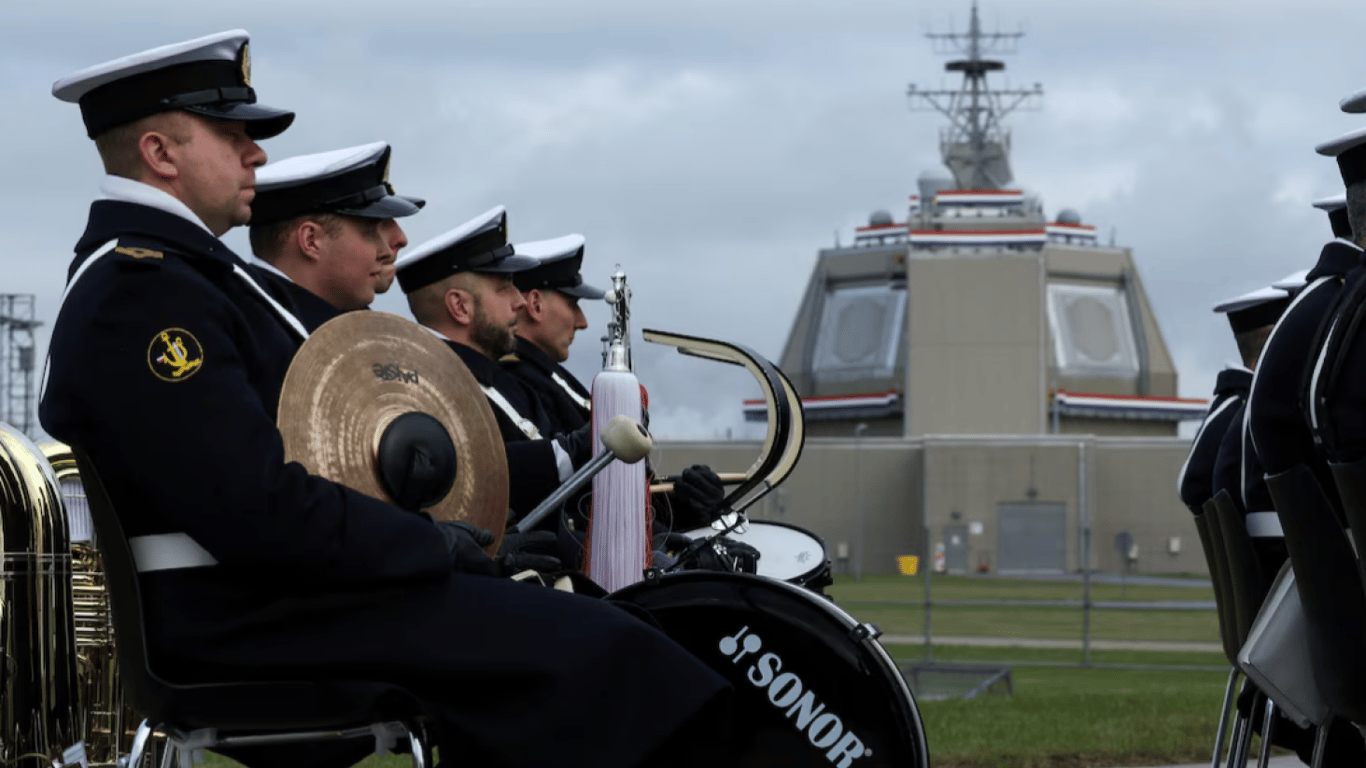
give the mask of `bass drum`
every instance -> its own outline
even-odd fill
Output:
[[[832,583],[830,576],[831,565],[822,540],[809,531],[791,524],[768,521],[748,520],[746,531],[725,533],[725,538],[739,541],[754,547],[760,554],[756,574],[817,590]],[[718,532],[709,526],[685,532],[690,538],[697,539],[713,536]]]
[[[785,582],[746,574],[691,571],[650,578],[606,597],[649,620],[731,682],[736,692],[735,724],[739,751],[738,766],[834,766],[838,768],[927,768],[928,758],[923,724],[914,699],[902,675],[876,639],[876,629],[861,623],[823,597]]]

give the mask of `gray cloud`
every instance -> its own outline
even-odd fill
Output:
[[[252,32],[255,80],[264,102],[298,110],[297,126],[265,147],[274,158],[385,139],[395,146],[392,177],[400,191],[428,197],[428,209],[404,223],[415,245],[498,203],[508,205],[514,240],[581,232],[588,238],[587,276],[600,285],[620,262],[635,289],[634,325],[726,338],[779,356],[818,248],[844,238],[875,209],[902,210],[919,171],[937,167],[938,116],[907,109],[905,85],[955,85],[921,32],[967,21],[968,3],[730,1],[638,3],[621,0],[362,3],[351,0],[312,4],[244,0],[228,7],[134,0],[117,3],[54,1],[0,6],[0,160],[11,174],[0,216],[8,247],[0,256],[7,291],[37,293],[42,319],[52,321],[69,257],[100,169],[73,107],[50,98],[50,83],[73,70],[139,49],[241,25]],[[1308,201],[1341,190],[1334,166],[1311,147],[1364,121],[1337,111],[1336,99],[1366,83],[1366,73],[1342,63],[1366,17],[1366,5],[1320,2],[1155,2],[1125,5],[1043,0],[1023,6],[987,3],[981,11],[988,28],[1029,29],[1007,66],[1010,82],[1045,85],[1043,110],[1012,117],[1017,182],[1041,194],[1050,213],[1069,206],[1131,248],[1182,376],[1182,394],[1202,397],[1234,345],[1210,304],[1309,265],[1328,232],[1324,218]],[[656,433],[706,438],[745,431],[738,402],[756,392],[744,375],[638,343],[638,373],[651,392]],[[597,369],[605,308],[592,307],[589,328],[575,343],[570,366],[586,379]],[[389,295],[376,307],[404,313],[402,297]]]

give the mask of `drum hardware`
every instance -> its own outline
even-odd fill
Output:
[[[634,464],[642,460],[652,449],[653,444],[649,435],[642,426],[623,415],[613,417],[601,434],[603,449],[559,486],[556,490],[516,524],[507,529],[511,533],[519,533],[533,528],[547,515],[580,490],[615,459],[628,464]]]
[[[759,456],[721,503],[721,510],[740,513],[782,483],[792,472],[804,446],[804,416],[800,398],[786,376],[780,369],[751,349],[742,345],[650,329],[641,332],[645,340],[677,348],[681,354],[743,367],[753,376],[760,387],[767,405],[767,425],[765,439]]]
[[[650,566],[650,509],[646,466],[634,463],[607,463],[592,479],[591,514],[584,544],[584,569],[591,579],[609,591],[622,588],[639,580],[644,569]],[[603,438],[613,419],[624,416],[635,422],[644,421],[644,391],[633,369],[629,329],[631,292],[621,267],[617,265],[611,277],[611,288],[604,297],[612,312],[604,339],[603,368],[592,380],[591,422],[594,444]]]
[[[323,324],[300,346],[285,376],[277,416],[287,461],[297,461],[309,471],[370,496],[409,508],[422,508],[438,520],[462,520],[493,532],[495,539],[486,551],[493,557],[501,541],[508,509],[508,472],[503,444],[493,412],[478,382],[450,348],[436,336],[410,320],[380,311],[347,312]]]
[[[830,574],[832,564],[827,556],[824,542],[810,531],[790,523],[764,520],[744,520],[745,526],[725,529],[733,539],[753,547],[761,553],[757,574],[783,581],[823,594],[822,588],[833,583]],[[714,531],[723,522],[719,520],[710,527],[683,532],[688,536],[709,542],[724,533]]]

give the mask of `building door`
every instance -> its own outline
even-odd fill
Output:
[[[998,521],[998,572],[1064,572],[1066,568],[1066,506],[1062,503],[997,503]]]
[[[943,539],[946,571],[950,573],[964,574],[968,572],[969,553],[968,549],[968,526],[961,524],[952,524],[943,526]]]

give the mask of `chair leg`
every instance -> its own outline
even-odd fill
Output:
[[[1219,768],[1227,735],[1229,714],[1236,691],[1236,684],[1241,671],[1235,666],[1230,673],[1223,703],[1218,721],[1215,744],[1210,768]]]
[[[1258,763],[1258,768],[1268,768],[1277,708],[1272,700],[1268,696],[1263,715],[1263,729],[1261,737],[1261,745]]]
[[[1315,736],[1315,742],[1311,760],[1311,768],[1321,768],[1323,758],[1323,754],[1326,748],[1329,731],[1334,718],[1331,714],[1317,728]]]
[[[433,768],[434,762],[431,748],[428,742],[426,731],[423,725],[419,723],[413,723],[408,726],[407,731],[412,759],[414,768]]]
[[[168,732],[160,764],[160,768],[176,768],[177,764],[177,757],[179,753],[179,746],[176,740],[175,741]]]
[[[135,735],[128,758],[128,768],[142,768],[142,761],[152,736],[153,729],[145,718],[140,724]]]
[[[1245,731],[1249,731],[1247,719],[1240,714],[1235,717],[1235,719],[1227,754],[1227,768],[1238,768],[1239,764],[1238,759],[1240,750],[1244,740]]]

